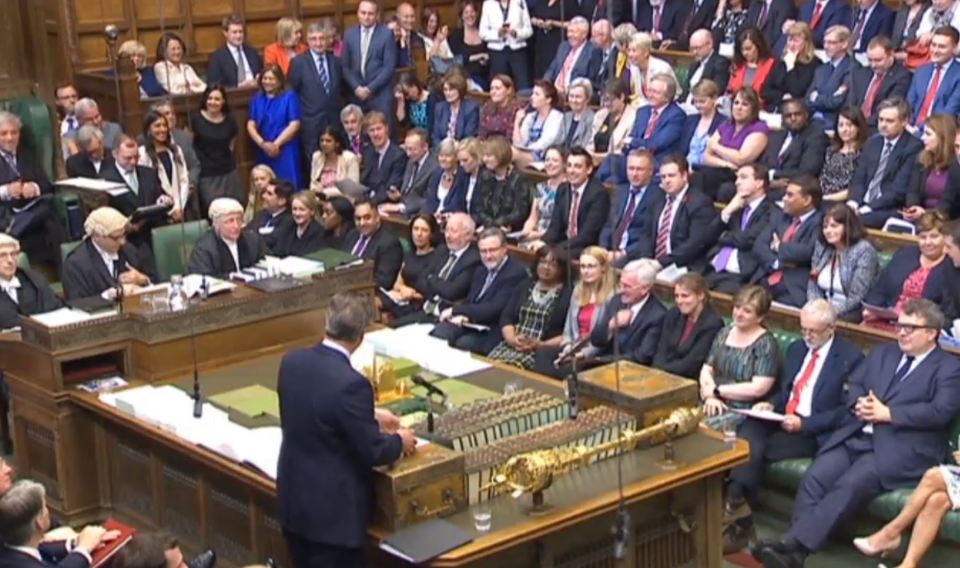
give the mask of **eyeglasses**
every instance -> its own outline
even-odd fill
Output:
[[[828,325],[820,328],[815,328],[801,327],[801,333],[804,335],[817,335],[825,332],[829,330],[834,326]]]
[[[925,329],[932,329],[932,326],[922,325],[918,325],[902,323],[896,322],[894,326],[896,332],[899,333],[911,334],[918,330]]]

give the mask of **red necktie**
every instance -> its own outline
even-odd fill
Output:
[[[660,27],[662,12],[662,8],[658,6],[654,8],[653,27],[653,31],[659,31]]]
[[[937,64],[935,72],[917,116],[916,125],[922,125],[930,113],[933,103],[940,85],[942,67]]]
[[[644,139],[647,139],[651,137],[653,133],[659,118],[659,113],[657,109],[652,109],[650,118],[644,133]]]
[[[668,196],[658,230],[655,246],[655,259],[659,261],[663,257],[667,255],[667,249],[672,223],[672,216],[675,198],[672,196]]]
[[[876,73],[869,87],[862,105],[861,109],[866,118],[870,118],[874,101],[883,79],[883,73]]]
[[[686,322],[681,336],[679,340],[678,345],[682,345],[690,336],[695,325],[697,320],[692,318],[688,318]]]
[[[631,190],[628,196],[628,204],[626,210],[616,231],[615,236],[611,244],[611,248],[614,250],[619,250],[623,236],[631,222],[636,208],[637,202],[636,198],[639,193],[639,189],[635,191]]]
[[[801,223],[800,218],[795,218],[794,220],[784,233],[781,244],[790,242],[794,237]],[[783,270],[778,270],[768,275],[768,285],[771,287],[778,285],[783,279]]]
[[[825,2],[820,2],[818,1],[815,6],[809,26],[811,30],[816,27],[820,19]]]
[[[571,187],[572,195],[572,203],[571,205],[568,223],[568,237],[571,239],[576,237],[578,229],[577,224],[578,211],[581,198],[580,192]]]
[[[804,370],[799,380],[794,385],[790,399],[787,404],[785,409],[787,415],[794,415],[797,407],[799,404],[801,395],[805,387],[812,377],[819,355],[816,349],[811,352],[810,361]]]

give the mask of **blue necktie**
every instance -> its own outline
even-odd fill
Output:
[[[909,371],[915,358],[912,356],[906,356],[906,362],[898,368],[894,376],[894,383],[897,383],[901,381],[905,378]]]
[[[330,81],[324,64],[324,60],[322,55],[317,58],[317,66],[320,80],[323,87],[325,91],[329,93],[330,89]]]

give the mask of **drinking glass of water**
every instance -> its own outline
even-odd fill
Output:
[[[479,505],[473,508],[473,517],[475,525],[475,529],[480,532],[486,532],[490,531],[492,524],[492,513],[490,508],[485,505]]]

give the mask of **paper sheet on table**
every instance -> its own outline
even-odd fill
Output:
[[[242,452],[242,460],[247,462],[254,466],[275,481],[277,477],[277,467],[282,439],[282,430],[278,427],[262,427],[248,431],[248,440]]]
[[[94,178],[76,177],[54,182],[57,186],[74,188],[108,193],[109,195],[116,196],[125,194],[128,190],[127,186],[123,183],[113,182]]]
[[[783,422],[785,418],[785,415],[770,411],[758,411],[750,409],[733,409],[734,412],[741,414],[745,416],[768,421],[779,422]]]
[[[58,327],[86,321],[94,317],[82,310],[79,310],[68,307],[64,307],[58,309],[40,314],[31,315],[31,318],[47,327]]]
[[[669,284],[674,284],[681,276],[686,274],[689,270],[685,267],[678,267],[674,264],[662,269],[655,278],[659,281],[665,282]]]
[[[234,283],[213,277],[196,274],[187,274],[183,279],[183,289],[189,298],[199,295],[205,280],[208,291],[208,296],[231,291],[238,286]]]
[[[229,391],[209,397],[211,401],[236,411],[248,417],[252,418],[267,414],[279,418],[279,404],[278,395],[275,391],[261,385],[257,384]]]

